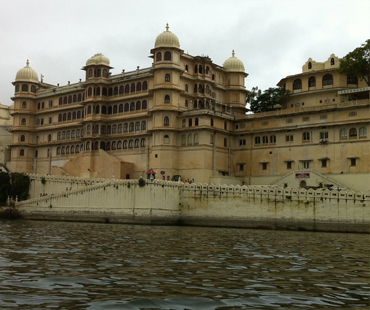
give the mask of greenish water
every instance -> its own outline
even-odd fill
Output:
[[[201,310],[214,309],[356,309],[361,308],[368,309],[370,293],[370,249],[369,234],[352,234],[273,231],[220,228],[123,225],[29,221],[0,221],[0,309],[197,309]]]

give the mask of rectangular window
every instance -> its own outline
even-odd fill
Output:
[[[324,160],[321,160],[322,165],[321,166],[322,168],[326,168],[327,166],[327,159],[322,159]]]
[[[267,170],[267,163],[262,163],[262,170]]]
[[[267,122],[262,122],[262,126],[268,126],[269,122],[265,121]]]
[[[350,158],[350,166],[356,166],[356,162],[357,158]]]
[[[293,119],[291,118],[289,119],[288,120],[287,118],[286,123],[293,123]]]
[[[303,169],[310,169],[310,161],[302,161],[303,167]]]
[[[357,112],[349,112],[349,117],[357,116]]]
[[[244,138],[243,140],[239,140],[239,144],[240,146],[245,145],[246,145],[246,141]]]
[[[244,171],[244,168],[245,164],[239,164],[239,171]]]
[[[292,142],[293,140],[293,135],[286,135],[286,142]]]
[[[320,140],[327,140],[328,138],[328,132],[326,131],[324,132],[320,132]]]
[[[302,120],[304,122],[306,122],[310,120],[310,117],[303,117]]]
[[[327,119],[327,115],[320,115],[320,119]]]
[[[285,163],[287,164],[287,169],[292,169],[292,163],[293,162],[289,161]]]

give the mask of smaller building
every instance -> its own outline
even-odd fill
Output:
[[[10,148],[8,147],[11,143],[12,137],[11,131],[13,123],[13,119],[11,115],[10,114],[13,109],[14,111],[14,105],[8,106],[4,105],[0,103],[0,171],[4,170],[5,165],[10,161]]]

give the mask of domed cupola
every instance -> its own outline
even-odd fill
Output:
[[[168,22],[166,26],[166,31],[157,36],[155,43],[155,48],[166,47],[171,47],[180,48],[180,45],[178,37],[173,33],[170,31],[169,30]]]
[[[86,61],[86,66],[93,65],[101,65],[110,66],[110,62],[109,58],[100,53],[98,53],[93,56]]]
[[[245,70],[244,65],[242,61],[236,57],[235,58],[235,53],[233,49],[232,53],[232,57],[231,57],[224,62],[223,66],[226,72],[243,72],[244,74]]]
[[[31,82],[38,83],[38,73],[33,69],[29,66],[29,60],[27,60],[26,65],[26,66],[18,71],[16,75],[15,81],[27,82]]]

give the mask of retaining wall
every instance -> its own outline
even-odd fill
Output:
[[[299,230],[348,232],[370,232],[370,195],[353,192],[288,188],[273,186],[246,186],[195,184],[161,181],[146,181],[146,186],[140,188],[137,180],[117,180],[68,178],[44,176],[46,183],[42,184],[42,176],[32,176],[32,199],[15,204],[26,219],[62,220],[146,224],[194,225]],[[40,191],[47,189],[55,192],[41,197]]]

